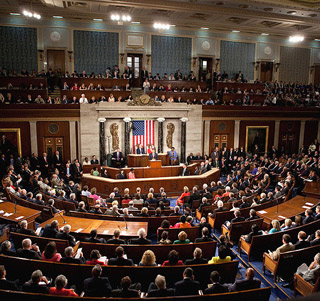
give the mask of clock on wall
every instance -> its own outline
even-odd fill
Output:
[[[50,39],[54,42],[56,42],[60,41],[61,37],[60,33],[56,31],[54,31],[50,33]]]
[[[209,50],[211,46],[209,41],[205,40],[207,41],[203,41],[201,47],[202,45],[202,49],[208,51]]]

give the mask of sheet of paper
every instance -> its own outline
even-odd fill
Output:
[[[108,234],[109,232],[109,230],[105,230],[104,229],[103,234]]]
[[[39,227],[37,228],[35,233],[38,235],[40,234],[42,227]]]
[[[121,231],[121,235],[126,235],[127,233],[127,231]]]
[[[314,204],[307,202],[306,201],[305,205],[312,206],[314,206]]]
[[[14,214],[12,213],[4,213],[4,215],[2,216],[8,217]]]
[[[263,214],[267,213],[267,212],[263,210],[259,210],[261,211],[258,211],[258,213]]]
[[[80,253],[82,252],[82,248],[78,248],[77,252],[75,256],[76,259],[79,259],[80,257]]]
[[[277,216],[282,219],[286,219],[287,218],[281,215]]]
[[[302,206],[302,208],[307,209],[311,209],[311,207],[306,206]]]
[[[79,233],[84,229],[80,228],[78,229],[74,232]]]
[[[24,218],[24,216],[20,216],[14,219],[19,220],[23,218]]]
[[[2,201],[4,200],[0,200],[0,203],[4,202]]]
[[[2,210],[0,210],[0,214],[3,214],[5,212]]]

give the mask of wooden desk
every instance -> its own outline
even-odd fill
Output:
[[[181,194],[184,186],[188,186],[190,191],[194,185],[198,185],[200,188],[205,183],[209,183],[212,181],[218,181],[220,176],[220,170],[214,167],[213,169],[201,175],[196,175],[182,177],[178,176],[164,176],[148,178],[141,178],[120,180],[116,179],[108,179],[100,177],[93,176],[89,174],[84,174],[82,178],[82,185],[88,185],[89,188],[96,187],[98,192],[98,193],[109,194],[112,192],[115,187],[119,188],[121,194],[125,188],[129,188],[131,192],[135,191],[137,187],[141,187],[143,193],[147,193],[152,186],[156,190],[154,191],[159,191],[160,187],[164,187],[166,192],[172,195]],[[161,172],[165,169],[171,167],[163,167],[160,169],[155,168],[153,169],[145,168],[143,172],[155,171],[155,174]],[[170,168],[172,169],[177,168],[182,168],[178,166],[174,166]],[[108,168],[108,172],[109,170],[112,168]],[[136,173],[138,171],[135,169]]]
[[[149,167],[152,168],[160,168],[162,167],[162,163],[161,160],[153,160],[149,161]]]
[[[126,231],[126,222],[122,221],[104,220],[89,219],[69,216],[63,216],[67,224],[71,225],[71,230],[73,234],[77,237],[88,237],[92,229],[96,229],[100,237],[108,237],[113,236],[114,230],[119,229],[121,232],[121,236],[130,238],[137,237],[137,232],[140,228],[144,228],[147,233],[148,229],[148,222],[127,222],[128,229]],[[50,224],[52,220],[58,220],[59,224],[61,228],[64,224],[61,216],[57,215],[55,217],[39,225],[41,227],[45,227],[45,225]],[[79,232],[76,232],[79,228],[84,229]],[[108,230],[108,232],[103,232]]]
[[[0,210],[1,210],[5,211],[0,216],[0,220],[3,220],[4,222],[12,224],[12,223],[17,224],[21,221],[23,220],[27,220],[28,224],[28,228],[33,229],[35,229],[35,220],[40,216],[41,212],[41,211],[36,210],[25,207],[18,205],[16,205],[16,213],[14,213],[15,206],[15,204],[7,201],[8,202],[1,202],[0,205]],[[13,213],[12,215],[8,216],[7,217],[2,215],[5,213]],[[21,217],[22,215],[22,218],[18,218]]]
[[[316,181],[318,182],[306,182],[304,189],[301,191],[307,195],[305,196],[316,198],[320,198],[320,181]]]
[[[128,157],[128,167],[145,167],[149,166],[149,155],[147,154],[128,154],[127,159]],[[158,159],[161,160],[162,164],[162,166],[168,166],[169,164],[169,157],[168,153],[159,153],[158,155]]]
[[[314,198],[299,196],[297,196],[279,205],[278,206],[278,211],[276,206],[257,211],[257,215],[264,218],[264,223],[270,226],[272,220],[277,220],[282,221],[286,219],[286,218],[290,218],[303,213],[307,208],[302,207],[305,206],[311,208],[316,206],[320,201]]]

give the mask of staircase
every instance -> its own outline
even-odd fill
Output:
[[[49,90],[48,95],[49,97],[50,95],[53,100],[57,97],[61,98],[59,97],[61,97],[60,89],[57,87],[56,86],[53,92],[50,92]]]

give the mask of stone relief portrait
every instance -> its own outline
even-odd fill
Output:
[[[167,130],[166,143],[168,148],[171,148],[172,146],[173,134],[175,130],[175,127],[173,123],[168,123],[167,126]]]
[[[117,123],[114,123],[110,125],[110,131],[112,138],[112,150],[114,151],[119,148],[119,142],[118,129],[119,127]]]

